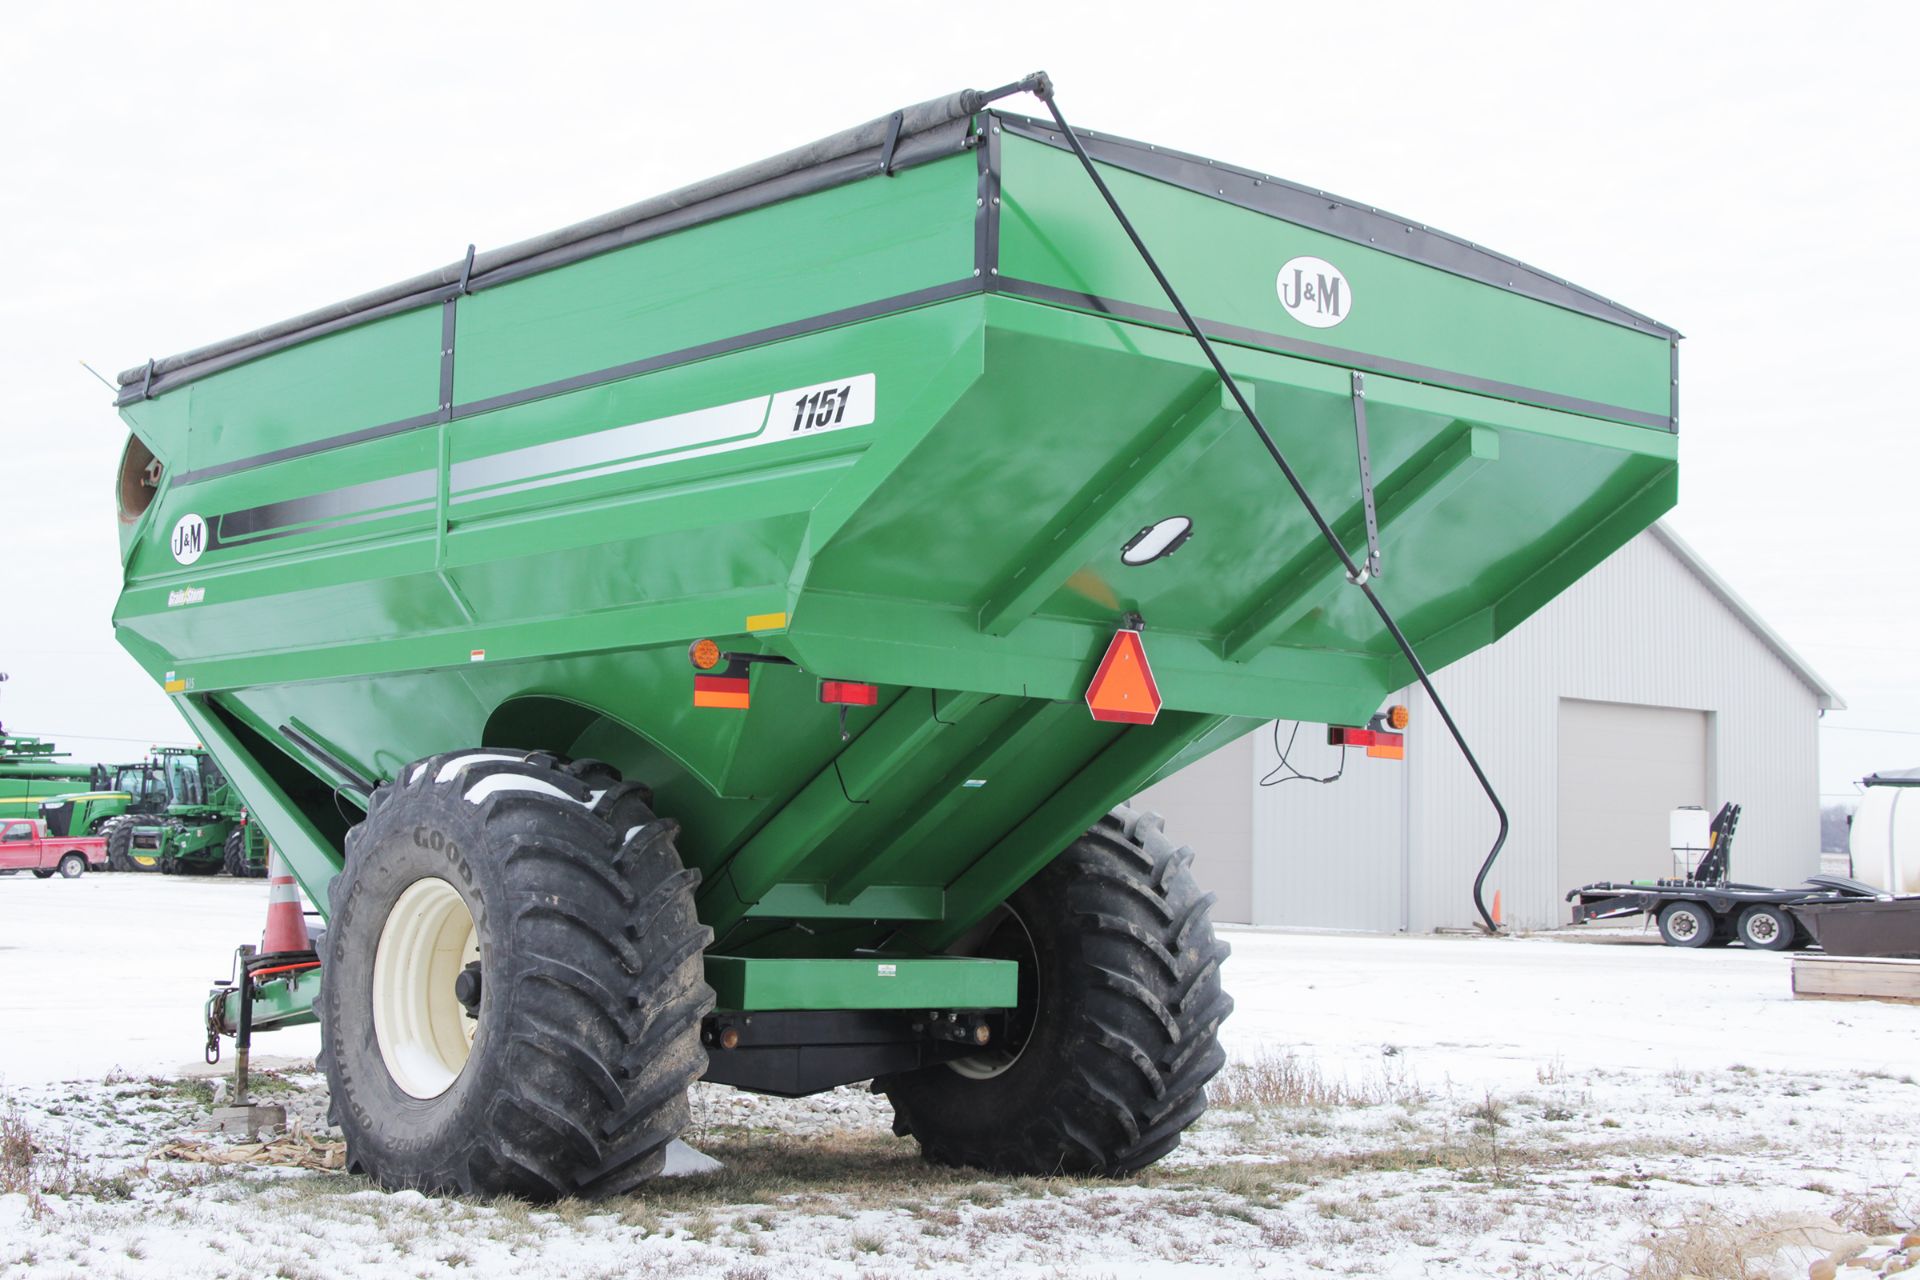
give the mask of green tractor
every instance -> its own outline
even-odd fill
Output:
[[[131,817],[108,823],[108,863],[115,870],[159,870],[162,874],[211,875],[224,870],[237,877],[264,877],[268,858],[264,833],[248,816],[224,773],[203,748],[156,748],[156,765],[165,802],[150,819]]]
[[[89,790],[64,793],[40,802],[40,815],[52,835],[108,835],[117,826],[145,817],[163,814],[168,803],[164,772],[158,762],[151,759],[131,764],[93,766]]]
[[[121,375],[119,639],[218,758],[328,928],[311,950],[254,956],[208,1011],[215,1036],[315,1020],[349,1167],[391,1187],[546,1199],[627,1194],[664,1169],[695,1080],[792,1097],[871,1080],[929,1160],[1020,1174],[1131,1173],[1167,1155],[1204,1108],[1231,1002],[1192,854],[1128,798],[1273,717],[1339,725],[1340,742],[1397,756],[1403,740],[1373,722],[1391,692],[1502,637],[1671,507],[1676,497],[1675,331],[1550,275],[1414,222],[1236,167],[1067,127],[1044,77],[924,103],[696,186]],[[1049,113],[1028,119],[989,106],[1022,90]],[[173,858],[213,841],[183,823]]]

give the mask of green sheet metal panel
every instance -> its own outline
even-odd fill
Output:
[[[639,359],[832,313],[971,276],[975,169],[972,154],[962,154],[875,182],[856,183],[700,226],[475,294],[460,304],[455,399],[464,405]]]
[[[1419,366],[1440,385],[1504,384],[1495,394],[1543,404],[1549,395],[1583,400],[1593,416],[1620,417],[1610,409],[1667,419],[1672,403],[1670,342],[1666,334],[1587,316],[1361,244],[1109,166],[1103,174],[1198,319],[1247,331],[1231,339],[1257,345],[1261,333],[1328,348],[1321,358],[1350,366],[1348,353]],[[1003,145],[1001,276],[1171,312],[1169,303],[1069,151],[1009,135]],[[1332,262],[1349,281],[1344,320],[1325,329],[1292,320],[1278,297],[1280,267],[1302,255]]]
[[[976,1009],[1013,1007],[1017,1002],[1017,964],[1011,961],[955,957],[915,958],[882,956],[826,959],[756,958],[710,954],[705,959],[705,978],[715,992],[717,1007],[724,1010],[879,1009]]]

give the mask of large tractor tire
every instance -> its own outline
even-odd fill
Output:
[[[348,834],[346,867],[333,885],[319,1008],[334,1117],[346,1137],[349,1168],[390,1187],[547,1200],[625,1194],[661,1170],[668,1145],[688,1123],[687,1089],[707,1068],[699,1028],[714,999],[703,978],[703,951],[712,936],[694,914],[698,873],[682,866],[674,844],[678,824],[654,815],[648,792],[597,761],[566,762],[542,753],[470,750],[417,761],[373,794],[367,818]]]
[[[268,870],[265,864],[254,864],[248,859],[247,840],[247,827],[241,826],[229,833],[224,844],[222,867],[229,876],[236,878],[265,878]]]
[[[1216,1032],[1233,1005],[1220,986],[1220,967],[1229,949],[1215,938],[1207,913],[1214,896],[1200,892],[1191,872],[1192,852],[1166,839],[1158,816],[1118,807],[1014,895],[960,951],[1021,962],[1020,1001],[999,1051],[875,1081],[895,1107],[895,1131],[916,1138],[928,1160],[1016,1174],[1128,1174],[1167,1155],[1206,1106],[1205,1085],[1225,1063]]]
[[[142,870],[130,857],[131,842],[135,820],[130,816],[121,816],[110,820],[105,829],[107,856],[107,869],[117,872]]]

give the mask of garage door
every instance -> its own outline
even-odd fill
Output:
[[[1558,867],[1561,892],[1597,881],[1655,878],[1672,874],[1669,848],[1669,811],[1684,805],[1707,805],[1708,717],[1704,711],[1563,699],[1558,710]]]

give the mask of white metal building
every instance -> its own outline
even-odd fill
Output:
[[[1673,807],[1738,801],[1744,808],[1734,847],[1734,876],[1752,882],[1792,884],[1820,870],[1817,721],[1821,711],[1845,706],[1836,693],[1669,529],[1657,525],[1628,544],[1499,642],[1445,669],[1434,680],[1511,812],[1512,832],[1486,888],[1500,893],[1504,923],[1522,929],[1566,922],[1565,891],[1588,882],[1671,875],[1667,820]],[[1416,933],[1475,922],[1469,887],[1497,829],[1490,808],[1425,697],[1415,688],[1396,697],[1413,712],[1404,762],[1347,752],[1344,776],[1328,786],[1299,780],[1266,786],[1293,725],[1268,726],[1155,786],[1135,801],[1166,816],[1168,835],[1195,848],[1201,883],[1218,895],[1217,921]],[[1324,725],[1302,724],[1289,761],[1304,774],[1327,776],[1340,767],[1340,750],[1327,746]]]

